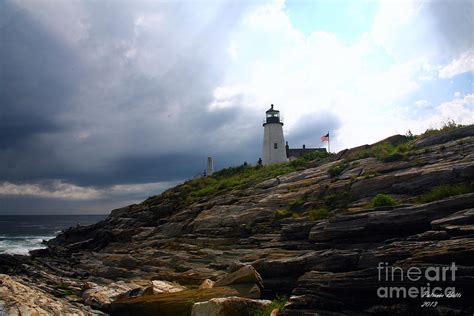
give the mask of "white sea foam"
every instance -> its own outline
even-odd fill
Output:
[[[43,244],[43,240],[49,240],[55,236],[0,236],[0,253],[26,255],[28,255],[29,251],[37,249],[41,249],[47,247]]]

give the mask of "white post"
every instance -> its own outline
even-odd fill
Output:
[[[213,163],[213,159],[212,157],[208,157],[207,162],[207,176],[211,176],[213,174],[214,170]]]

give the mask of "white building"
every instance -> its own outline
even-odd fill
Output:
[[[206,175],[209,176],[211,176],[214,172],[213,159],[212,157],[208,157],[207,162],[207,171]]]
[[[286,150],[284,137],[283,132],[283,123],[280,118],[280,112],[274,109],[272,104],[270,109],[266,111],[266,116],[265,121],[263,124],[264,130],[264,134],[262,160],[263,165],[270,165],[268,164],[287,162],[288,160]]]

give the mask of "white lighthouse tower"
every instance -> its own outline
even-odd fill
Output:
[[[266,116],[265,121],[263,124],[264,129],[263,152],[263,159],[262,161],[263,165],[269,165],[269,164],[286,162],[288,161],[286,153],[285,143],[283,133],[283,123],[280,118],[280,112],[274,109],[273,103],[270,109],[266,111]]]

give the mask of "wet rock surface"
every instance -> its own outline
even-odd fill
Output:
[[[48,243],[48,249],[33,252],[31,257],[0,256],[0,272],[29,281],[38,295],[50,295],[64,306],[65,310],[76,308],[82,312],[97,309],[110,314],[129,315],[134,311],[143,314],[156,312],[157,308],[176,313],[200,315],[206,310],[220,316],[223,306],[252,306],[254,298],[272,299],[277,294],[291,297],[280,315],[370,315],[472,315],[474,310],[468,298],[474,296],[474,193],[458,194],[427,203],[418,201],[419,195],[441,185],[471,185],[474,178],[474,128],[471,126],[416,142],[404,159],[385,163],[374,157],[347,159],[368,146],[341,152],[330,159],[314,162],[309,168],[279,176],[248,187],[232,189],[211,198],[184,203],[186,184],[174,188],[151,201],[114,210],[108,218],[94,225],[69,229]],[[395,300],[379,298],[376,289],[384,284],[400,286],[400,282],[379,282],[377,268],[381,262],[407,269],[413,265],[421,268],[450,266],[454,261],[458,268],[454,284],[462,298],[438,299],[438,307],[420,308],[423,300],[413,299]],[[397,205],[368,209],[367,203],[378,193],[389,194],[398,200]],[[328,169],[343,163],[347,166],[339,175],[331,176]],[[329,209],[328,214],[319,218],[312,217],[310,210]],[[282,208],[294,213],[282,218],[275,215]],[[427,285],[421,281],[408,283],[416,287]],[[0,298],[0,302],[12,302],[9,296]],[[402,142],[400,136],[390,140],[396,143]],[[442,287],[454,285],[446,281]]]

